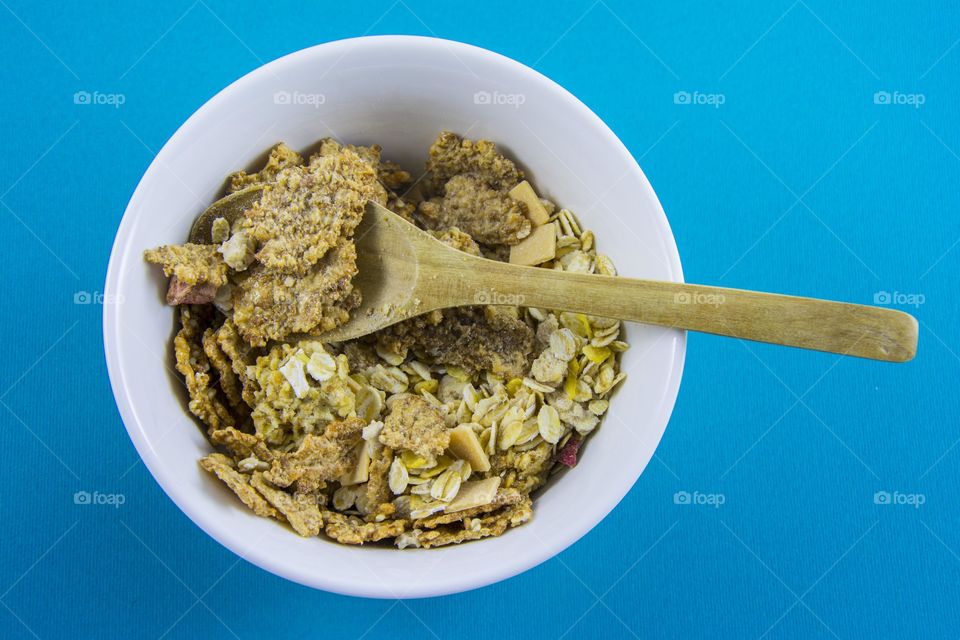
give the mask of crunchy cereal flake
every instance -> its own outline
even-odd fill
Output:
[[[453,176],[445,185],[443,195],[420,204],[418,211],[424,224],[435,230],[458,228],[481,244],[496,245],[515,245],[531,233],[532,223],[525,215],[523,205],[503,192],[490,188],[478,178],[466,175]]]
[[[356,249],[352,242],[345,241],[330,251],[304,275],[296,277],[268,270],[260,266],[249,269],[237,284],[232,301],[234,310],[233,320],[244,339],[254,346],[264,346],[268,340],[281,341],[293,333],[321,333],[339,326],[349,319],[349,312],[359,305],[360,298],[350,281],[357,274]]]
[[[232,192],[256,185],[262,185],[274,181],[282,169],[303,164],[303,158],[296,152],[281,142],[271,149],[265,166],[258,173],[248,174],[242,170],[232,174],[229,178],[228,190]]]
[[[474,140],[465,139],[449,131],[443,131],[431,146],[426,167],[430,174],[424,182],[427,189],[432,193],[439,193],[448,180],[454,176],[467,173],[478,175],[493,188],[502,189],[510,189],[523,179],[523,175],[512,162],[498,152],[494,143],[488,140]]]
[[[527,324],[502,307],[468,307],[452,309],[411,319],[386,328],[379,333],[387,339],[397,341],[416,351],[423,351],[433,362],[461,367],[470,371],[485,370],[510,378],[525,376],[534,348],[534,333]]]
[[[314,471],[321,479],[330,481],[335,480],[352,470],[355,460],[353,455],[354,449],[361,439],[361,433],[364,426],[363,421],[355,418],[330,423],[322,436],[309,434],[305,436],[298,450],[294,452],[280,455],[275,459],[271,468],[266,477],[272,483],[281,487],[288,486],[309,471]]]
[[[227,456],[217,453],[213,453],[200,460],[200,466],[208,472],[215,475],[222,481],[240,498],[243,503],[258,515],[264,517],[277,517],[278,513],[271,505],[255,488],[251,486],[249,477],[235,470],[232,461]]]
[[[212,430],[233,425],[234,419],[213,386],[210,374],[210,365],[202,345],[203,324],[208,321],[209,309],[199,306],[186,305],[180,307],[181,324],[182,328],[174,338],[174,350],[177,370],[183,375],[189,396],[188,409]]]
[[[188,285],[198,285],[207,284],[218,287],[226,282],[227,276],[227,266],[224,262],[215,245],[197,244],[188,243],[183,245],[167,245],[145,251],[144,256],[147,262],[161,265],[166,276],[175,278],[181,283]]]
[[[379,436],[379,440],[383,445],[395,449],[406,449],[432,461],[446,449],[450,440],[450,435],[443,417],[438,411],[422,398],[412,395],[405,395],[398,398],[384,421],[384,426]]]
[[[418,537],[419,544],[424,548],[430,548],[460,543],[464,541],[502,535],[508,528],[518,526],[527,522],[532,516],[532,503],[527,496],[522,502],[505,508],[498,512],[478,518],[467,518],[462,521],[462,527],[458,526],[444,525],[421,533]]]
[[[262,473],[256,472],[251,477],[250,484],[263,495],[266,500],[285,516],[287,520],[298,535],[305,537],[312,537],[318,535],[323,525],[323,520],[315,498],[304,495],[291,495],[267,482]]]
[[[337,153],[320,154],[311,158],[309,164],[289,166],[280,170],[273,182],[266,186],[262,196],[245,214],[241,228],[261,246],[256,255],[258,261],[271,270],[291,274],[304,274],[329,251],[351,235],[362,217],[368,200],[386,204],[386,193],[377,180],[376,171],[353,150],[342,148]]]
[[[365,522],[361,519],[354,516],[348,516],[335,512],[325,511],[323,515],[327,522],[324,532],[335,540],[344,544],[361,545],[367,542],[374,542],[395,537],[403,533],[408,528],[408,520],[391,520],[380,522]]]

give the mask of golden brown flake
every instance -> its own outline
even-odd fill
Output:
[[[417,520],[413,524],[414,528],[430,529],[449,524],[460,522],[466,519],[493,512],[504,507],[518,504],[524,500],[526,496],[515,489],[501,489],[491,503],[451,513],[442,513]]]
[[[239,281],[233,296],[234,322],[242,337],[253,346],[263,346],[270,340],[281,341],[293,333],[319,333],[335,328],[348,320],[350,311],[360,304],[359,292],[354,290],[351,280],[356,273],[356,249],[352,242],[344,240],[311,269],[308,274],[298,277],[286,275],[265,269],[262,265],[250,269]]]
[[[228,358],[217,342],[215,329],[207,328],[204,333],[202,339],[202,345],[205,353],[211,365],[216,371],[219,376],[219,387],[224,393],[234,414],[237,418],[242,419],[249,415],[250,409],[243,401],[241,396],[242,386]]]
[[[252,347],[241,338],[232,319],[227,317],[215,334],[218,344],[225,355],[229,358],[232,369],[241,386],[242,399],[247,405],[252,407],[255,403],[253,396],[254,388],[253,380],[247,374],[247,367],[254,363],[254,356]]]
[[[368,472],[368,481],[361,501],[366,510],[373,513],[382,505],[388,502],[392,496],[389,487],[388,478],[391,465],[394,458],[394,451],[388,447],[381,447],[372,460]]]
[[[215,475],[229,487],[240,499],[243,503],[258,515],[264,517],[278,517],[278,513],[264,497],[250,484],[250,477],[235,470],[232,460],[223,454],[213,453],[200,460],[200,466],[208,472]]]
[[[323,515],[327,523],[324,530],[326,534],[335,540],[344,544],[359,545],[369,542],[374,542],[398,536],[406,530],[409,524],[407,520],[388,520],[381,522],[367,522],[355,516],[350,516],[326,510]]]
[[[449,179],[457,175],[466,173],[476,175],[491,187],[500,190],[510,189],[523,179],[523,173],[519,171],[513,162],[499,153],[494,143],[488,140],[474,140],[464,139],[450,131],[443,131],[430,147],[426,167],[430,174],[424,182],[429,192],[435,194],[442,194],[442,189]]]
[[[397,352],[409,349],[421,351],[436,363],[460,367],[469,371],[488,370],[495,374],[509,378],[522,377],[526,374],[534,349],[534,332],[527,324],[505,309],[498,307],[472,307],[451,309],[410,319],[382,330],[378,335]]]
[[[309,496],[322,508],[326,507],[329,501],[329,497],[327,491],[330,485],[312,470],[299,478],[294,485],[294,495],[299,496]]]
[[[318,154],[312,157],[308,165],[287,167],[279,171],[275,180],[264,188],[263,196],[245,213],[241,228],[261,246],[256,255],[258,261],[274,273],[305,274],[331,249],[350,237],[363,215],[368,199],[385,205],[387,194],[377,180],[375,169],[356,152],[348,148],[342,148],[335,152]]]
[[[379,441],[384,445],[393,449],[404,449],[415,453],[431,463],[448,447],[450,436],[445,420],[439,411],[422,398],[414,395],[404,395],[396,398],[393,402],[390,412],[384,421],[384,426],[379,435]]]
[[[225,283],[227,278],[227,267],[221,254],[217,252],[217,245],[204,245],[187,243],[183,245],[167,245],[145,251],[144,256],[147,262],[161,265],[166,276],[175,278],[181,283],[188,285],[198,285],[209,284],[215,286],[219,286]]]
[[[373,347],[360,341],[351,341],[344,345],[343,352],[347,357],[352,370],[363,370],[370,367],[373,367],[380,362]]]
[[[262,494],[265,499],[283,515],[297,534],[304,537],[318,536],[323,526],[323,519],[319,508],[316,499],[306,495],[291,495],[269,483],[261,472],[255,472],[252,476],[250,482],[251,486]]]
[[[366,423],[356,418],[350,418],[346,420],[333,422],[328,425],[323,435],[319,436],[311,434],[306,435],[297,451],[280,455],[275,459],[271,468],[266,477],[271,483],[285,488],[309,472],[316,478],[331,482],[350,470],[353,462],[352,450],[361,440],[361,432]]]
[[[422,548],[430,548],[460,543],[466,541],[501,535],[510,527],[518,526],[527,522],[532,516],[532,503],[529,497],[525,496],[523,500],[517,504],[505,508],[494,514],[478,518],[468,518],[463,520],[460,526],[443,525],[436,528],[421,532],[417,537],[419,543]]]
[[[397,194],[389,191],[386,207],[393,212],[412,224],[416,223],[414,216],[417,209],[417,204],[413,202],[401,197]]]
[[[273,454],[267,447],[261,438],[255,435],[242,432],[233,427],[229,427],[224,429],[212,430],[209,435],[210,440],[214,445],[221,446],[229,451],[237,458],[246,458],[252,455],[265,462],[270,462],[273,458]]]
[[[188,409],[211,429],[217,429],[227,426],[233,426],[234,420],[230,412],[218,396],[217,389],[213,387],[210,372],[210,365],[202,345],[202,333],[212,311],[207,307],[191,305],[179,306],[182,328],[174,338],[174,351],[177,371],[183,375],[189,398]]]
[[[391,161],[381,161],[378,167],[378,176],[381,182],[390,190],[396,190],[411,182],[412,178],[411,174],[403,169],[398,163]]]
[[[443,196],[434,198],[419,205],[420,220],[429,228],[442,230],[457,226],[481,244],[497,244],[515,245],[531,234],[532,224],[525,214],[522,204],[501,191],[490,188],[479,178],[469,175],[458,175],[451,178],[444,186]]]
[[[382,160],[382,147],[376,144],[368,146],[343,145],[332,138],[328,138],[321,141],[318,155],[335,155],[345,149],[355,152],[366,162],[377,171],[378,179],[387,189],[395,190],[410,182],[412,178],[410,174],[404,170],[395,162]]]
[[[471,236],[456,227],[451,227],[443,231],[429,231],[432,235],[445,244],[449,246],[469,254],[480,257],[481,253],[480,248]]]
[[[239,171],[229,176],[228,191],[238,191],[250,186],[267,184],[274,181],[281,170],[288,167],[302,165],[304,161],[300,155],[285,144],[281,142],[271,149],[265,166],[258,173],[248,174],[243,171]]]
[[[542,485],[553,463],[553,446],[546,442],[542,442],[535,447],[526,451],[518,451],[512,448],[497,454],[491,458],[491,473],[507,473],[507,479],[504,487],[516,489],[524,493],[529,493]]]

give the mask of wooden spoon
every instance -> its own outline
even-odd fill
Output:
[[[569,272],[508,264],[469,255],[444,244],[387,209],[371,202],[355,233],[359,273],[354,280],[364,300],[347,323],[319,337],[325,341],[341,341],[365,335],[411,317],[437,309],[482,304],[507,304],[567,311],[893,362],[906,362],[915,356],[918,332],[916,320],[908,314],[895,310],[806,298],[715,287]]]

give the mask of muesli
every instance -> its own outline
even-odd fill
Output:
[[[259,188],[261,195],[235,219],[215,218],[205,242],[159,247],[144,254],[170,278],[166,302],[178,307],[180,327],[174,339],[175,362],[187,388],[189,410],[205,425],[213,450],[199,465],[230,488],[255,514],[285,522],[301,537],[321,535],[346,545],[390,541],[399,548],[430,548],[497,535],[531,520],[534,504],[532,497],[555,469],[574,466],[585,439],[599,426],[614,389],[626,376],[619,370],[619,354],[626,350],[619,320],[519,306],[475,306],[431,312],[347,343],[325,343],[314,337],[345,322],[361,300],[351,281],[357,272],[353,234],[369,200],[385,205],[450,246],[475,255],[556,270],[617,275],[610,258],[597,252],[594,235],[570,212],[539,196],[521,170],[489,141],[465,139],[443,131],[429,149],[426,171],[420,179],[381,157],[381,149],[323,140],[308,159],[281,143],[271,150],[265,166],[257,173],[238,172],[228,177],[228,193]]]

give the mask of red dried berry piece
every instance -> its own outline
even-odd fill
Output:
[[[559,451],[556,458],[557,462],[571,468],[576,466],[579,449],[582,443],[582,438],[577,434],[573,434]]]

